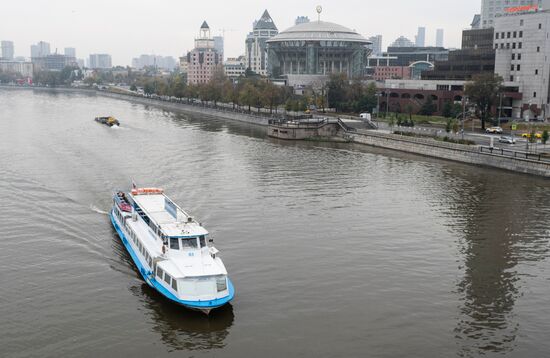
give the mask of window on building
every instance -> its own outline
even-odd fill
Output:
[[[519,31],[519,38],[522,38],[523,36],[523,31]]]
[[[537,52],[540,52],[540,46],[537,46]]]
[[[510,77],[510,82],[513,82],[514,81],[514,77],[512,74]]]
[[[522,42],[519,42],[518,45],[518,49],[521,49],[522,47]]]
[[[513,63],[511,66],[511,72],[512,70],[513,72],[515,67]]]
[[[538,69],[535,69],[535,75],[538,75]]]
[[[515,49],[516,47],[516,43],[514,43],[516,42],[512,43],[512,49]]]
[[[512,53],[511,58],[513,60],[515,60],[515,55],[516,54]]]
[[[537,96],[537,92],[533,92],[533,98],[536,98]]]
[[[518,64],[516,67],[516,71],[520,71],[520,66],[522,65]]]
[[[524,20],[522,19],[520,19],[520,26],[523,26],[524,24]]]
[[[539,22],[538,27],[539,30],[542,29],[542,24],[540,23]]]
[[[517,55],[517,60],[521,60],[522,56],[521,52],[520,54],[519,52]]]
[[[517,33],[515,30],[513,33],[513,38],[516,38],[517,37]]]
[[[499,34],[497,31],[495,35],[496,36],[495,39],[499,39]]]
[[[511,36],[511,32],[507,32],[507,38],[510,38]]]

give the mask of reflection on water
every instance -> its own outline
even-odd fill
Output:
[[[207,318],[202,312],[195,312],[167,301],[155,290],[144,283],[138,286],[132,287],[133,293],[143,298],[144,306],[148,309],[148,313],[153,323],[152,329],[159,334],[163,342],[173,350],[187,350],[191,351],[217,349],[225,347],[225,341],[229,333],[229,329],[233,325],[234,317],[233,308],[231,304],[226,305],[219,309],[212,311]]]
[[[529,177],[525,181],[514,186],[514,190],[506,193],[501,192],[489,183],[484,183],[480,180],[475,182],[455,180],[458,189],[454,193],[454,215],[460,217],[453,227],[464,233],[459,243],[460,251],[464,258],[463,265],[464,276],[457,286],[462,303],[459,309],[460,314],[455,330],[460,356],[475,356],[489,352],[503,353],[513,351],[520,327],[514,312],[516,301],[521,295],[519,287],[521,283],[517,267],[522,261],[543,260],[547,255],[547,240],[540,240],[540,234],[545,231],[544,225],[545,219],[541,211],[531,204],[537,200],[537,186],[532,185]],[[511,175],[502,173],[502,180],[515,178]],[[527,251],[520,249],[528,247]]]

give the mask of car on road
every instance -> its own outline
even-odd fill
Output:
[[[520,135],[524,138],[529,138],[531,137],[531,133],[523,133]],[[542,134],[538,132],[535,133],[535,138],[538,139],[542,139]]]
[[[510,136],[503,136],[499,137],[499,142],[502,143],[515,144],[516,142],[514,138]]]
[[[486,133],[496,134],[500,134],[503,133],[503,129],[500,127],[496,126],[494,127],[490,127],[486,129]]]

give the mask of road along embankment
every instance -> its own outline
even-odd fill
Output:
[[[481,146],[473,146],[444,142],[440,142],[426,138],[419,138],[409,137],[372,131],[345,131],[340,134],[350,142],[416,154],[470,164],[496,168],[527,174],[541,176],[550,178],[550,162],[542,160],[530,159],[499,154],[499,151],[482,151]]]

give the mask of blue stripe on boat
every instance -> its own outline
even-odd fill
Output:
[[[112,208],[109,216],[113,225],[126,249],[132,258],[140,273],[146,282],[148,284],[154,288],[166,297],[177,303],[191,308],[206,309],[219,307],[227,303],[233,299],[235,293],[234,286],[228,277],[228,288],[229,294],[222,298],[212,300],[198,301],[193,301],[181,300],[169,291],[156,280],[155,277],[151,271],[146,269],[141,262],[128,241],[115,219]]]

